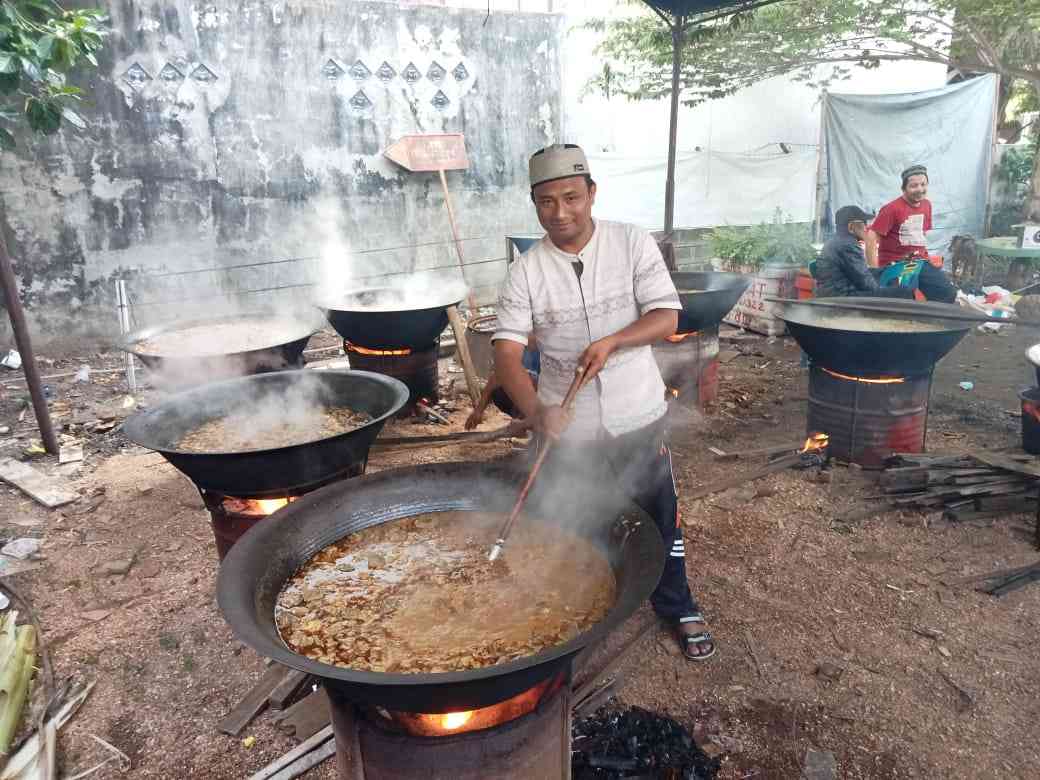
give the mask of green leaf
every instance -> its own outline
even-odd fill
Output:
[[[32,97],[26,99],[25,114],[31,128],[46,135],[54,134],[60,127],[62,115],[62,108],[51,101],[47,101]]]
[[[7,151],[11,151],[15,149],[16,145],[14,137],[10,132],[3,128],[0,128],[0,149]]]
[[[83,130],[87,128],[87,123],[81,116],[71,109],[66,107],[61,110],[61,116],[68,122],[78,129]]]
[[[19,64],[18,57],[12,53],[0,51],[0,73],[9,74],[17,72]]]
[[[46,62],[51,56],[53,50],[58,40],[52,35],[45,35],[38,39],[35,46],[36,54],[42,62]]]
[[[18,87],[20,83],[20,73],[16,72],[11,74],[0,73],[0,93],[9,94],[15,91]]]

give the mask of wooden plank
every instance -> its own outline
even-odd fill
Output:
[[[718,482],[712,486],[704,487],[683,497],[687,500],[697,500],[764,477],[770,474],[787,469],[799,462],[800,453],[793,453],[788,456],[784,456],[754,471],[744,475],[740,475]]]
[[[324,741],[320,746],[301,757],[275,774],[270,776],[270,780],[292,780],[302,775],[310,769],[325,761],[336,753],[336,743],[334,739]]]
[[[281,730],[287,733],[294,733],[297,740],[306,740],[331,722],[329,703],[326,692],[320,688],[274,716],[273,720]]]
[[[717,448],[709,447],[709,451],[719,460],[734,460],[744,457],[765,455],[769,456],[793,452],[801,449],[804,445],[804,440],[787,445],[780,445],[769,447],[742,451],[730,452],[726,452]]]
[[[1004,470],[1036,478],[1040,478],[1040,464],[1035,463],[1023,462],[1016,458],[983,451],[973,454],[974,458],[990,466]]]
[[[312,679],[308,673],[296,670],[289,670],[281,681],[268,698],[268,704],[272,710],[283,710],[291,701]]]
[[[266,708],[269,696],[283,679],[286,673],[286,667],[276,664],[271,664],[251,690],[218,724],[218,729],[223,733],[233,736],[238,736],[257,715]]]
[[[273,774],[292,764],[298,759],[314,750],[333,737],[333,730],[331,724],[299,745],[273,761],[249,777],[247,780],[269,780]]]
[[[67,487],[67,483],[49,476],[24,463],[8,458],[2,458],[0,462],[0,479],[19,489],[47,508],[55,508],[78,500],[81,496]]]

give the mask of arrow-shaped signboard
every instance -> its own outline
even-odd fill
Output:
[[[384,151],[384,155],[392,161],[412,172],[429,172],[468,169],[468,162],[463,134],[424,134],[403,136]]]

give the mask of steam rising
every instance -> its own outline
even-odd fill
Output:
[[[349,401],[337,387],[321,379],[327,372],[315,373],[301,370],[278,375],[292,380],[287,382],[258,380],[243,381],[237,393],[225,393],[208,405],[202,397],[204,409],[192,419],[191,431],[210,420],[223,419],[226,428],[249,432],[251,438],[303,430],[316,432],[310,441],[318,440],[326,408],[352,408]],[[280,446],[305,443],[295,438]],[[216,448],[212,452],[228,452],[233,450]],[[178,442],[174,441],[167,444],[177,448]],[[180,430],[177,435],[182,436],[189,430]],[[261,447],[257,449],[270,449],[273,447]]]

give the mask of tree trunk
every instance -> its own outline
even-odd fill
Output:
[[[1024,209],[1024,217],[1026,221],[1035,224],[1040,222],[1040,138],[1036,144],[1035,142],[1036,150],[1030,188],[1027,202]],[[1040,81],[1032,83],[1032,89],[1040,96]]]
[[[1037,149],[1035,155],[1030,190],[1024,212],[1025,220],[1033,224],[1040,223],[1040,149]]]

